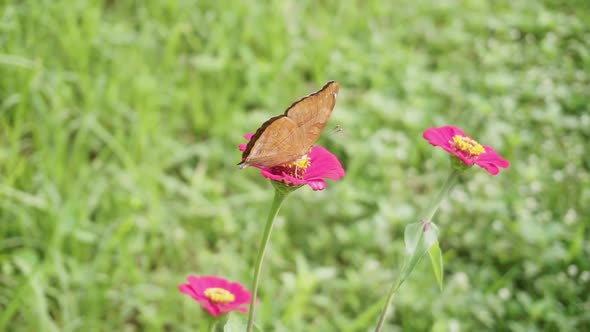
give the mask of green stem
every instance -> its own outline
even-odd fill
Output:
[[[385,304],[380,315],[379,320],[376,327],[375,332],[380,332],[382,328],[385,321],[386,315],[395,293],[396,293],[397,289],[401,286],[402,282],[400,282],[399,277],[398,275],[398,279],[393,283],[392,284],[388,293]]]
[[[254,312],[257,293],[262,265],[265,253],[270,237],[275,218],[288,192],[279,189],[275,189],[275,193],[271,208],[268,217],[264,231],[263,236],[261,240],[255,267],[253,284],[251,288],[252,294],[249,310],[247,329],[247,332],[251,332],[254,324]]]
[[[453,170],[447,179],[443,186],[435,197],[435,198],[432,202],[424,219],[423,222],[430,222],[434,216],[442,200],[448,193],[457,180],[459,175],[462,171],[454,169]]]
[[[448,193],[452,187],[456,182],[461,171],[454,169],[451,173],[440,190],[435,197],[427,211],[423,220],[424,223],[429,223],[434,216],[442,200]],[[397,278],[390,288],[387,297],[386,301],[382,310],[380,316],[379,320],[375,329],[375,332],[381,332],[386,316],[388,310],[395,293],[401,286],[405,280],[401,280],[399,274]],[[403,271],[404,269],[403,265],[401,271]]]
[[[216,330],[217,325],[218,321],[218,319],[211,319],[210,322],[208,330],[210,332],[215,332]]]

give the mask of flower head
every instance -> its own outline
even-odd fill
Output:
[[[325,189],[327,185],[325,179],[338,180],[346,174],[337,157],[321,146],[313,146],[308,153],[296,160],[288,163],[269,167],[265,167],[253,165],[261,170],[261,174],[266,178],[283,183],[290,186],[301,186],[306,184],[316,191]],[[239,144],[240,151],[246,150],[246,144]],[[254,135],[250,133],[244,136],[248,141]]]
[[[429,128],[423,133],[423,137],[433,146],[438,146],[455,156],[464,164],[470,166],[475,164],[483,168],[493,175],[499,174],[499,168],[508,168],[510,164],[507,160],[503,159],[497,152],[490,147],[479,143],[472,138],[466,135],[460,128],[452,126],[445,126],[436,128]]]
[[[250,292],[243,287],[240,283],[235,282],[231,282],[223,278],[212,276],[188,276],[188,283],[179,285],[179,290],[183,293],[189,295],[213,316],[218,316],[234,310],[245,312],[249,311],[245,306],[250,302],[251,296]]]

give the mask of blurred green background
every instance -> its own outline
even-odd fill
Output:
[[[301,188],[287,199],[274,230],[263,273],[257,319],[266,331],[368,331],[378,317],[373,305],[382,299],[402,262],[404,225],[417,221],[448,173],[448,157],[444,151],[430,147],[420,134],[428,127],[454,123],[511,161],[511,167],[495,177],[476,167],[466,174],[442,205],[435,220],[440,227],[445,266],[445,289],[439,292],[428,261],[424,259],[396,297],[385,331],[578,331],[590,329],[590,246],[588,235],[590,208],[590,3],[586,1],[296,1],[256,2],[226,1],[4,0],[0,5],[0,331],[199,331],[205,316],[197,304],[176,289],[189,274],[215,274],[250,285],[256,250],[272,196],[272,186],[254,169],[237,170],[243,133],[254,131],[265,119],[280,113],[296,99],[320,88],[327,80],[339,80],[342,89],[328,129],[340,124],[345,131],[319,140],[341,159],[348,175],[339,182],[330,182],[324,193]]]

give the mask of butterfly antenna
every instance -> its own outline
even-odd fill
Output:
[[[336,125],[335,127],[331,129],[328,133],[328,136],[332,136],[331,135],[339,133],[343,131],[343,127],[339,125]]]

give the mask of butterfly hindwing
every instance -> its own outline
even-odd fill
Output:
[[[285,116],[280,116],[272,119],[272,121],[264,126],[253,136],[244,153],[248,152],[243,160],[248,164],[269,167],[295,160],[301,156],[300,152],[303,148],[302,144],[304,140],[300,129],[294,121]]]

